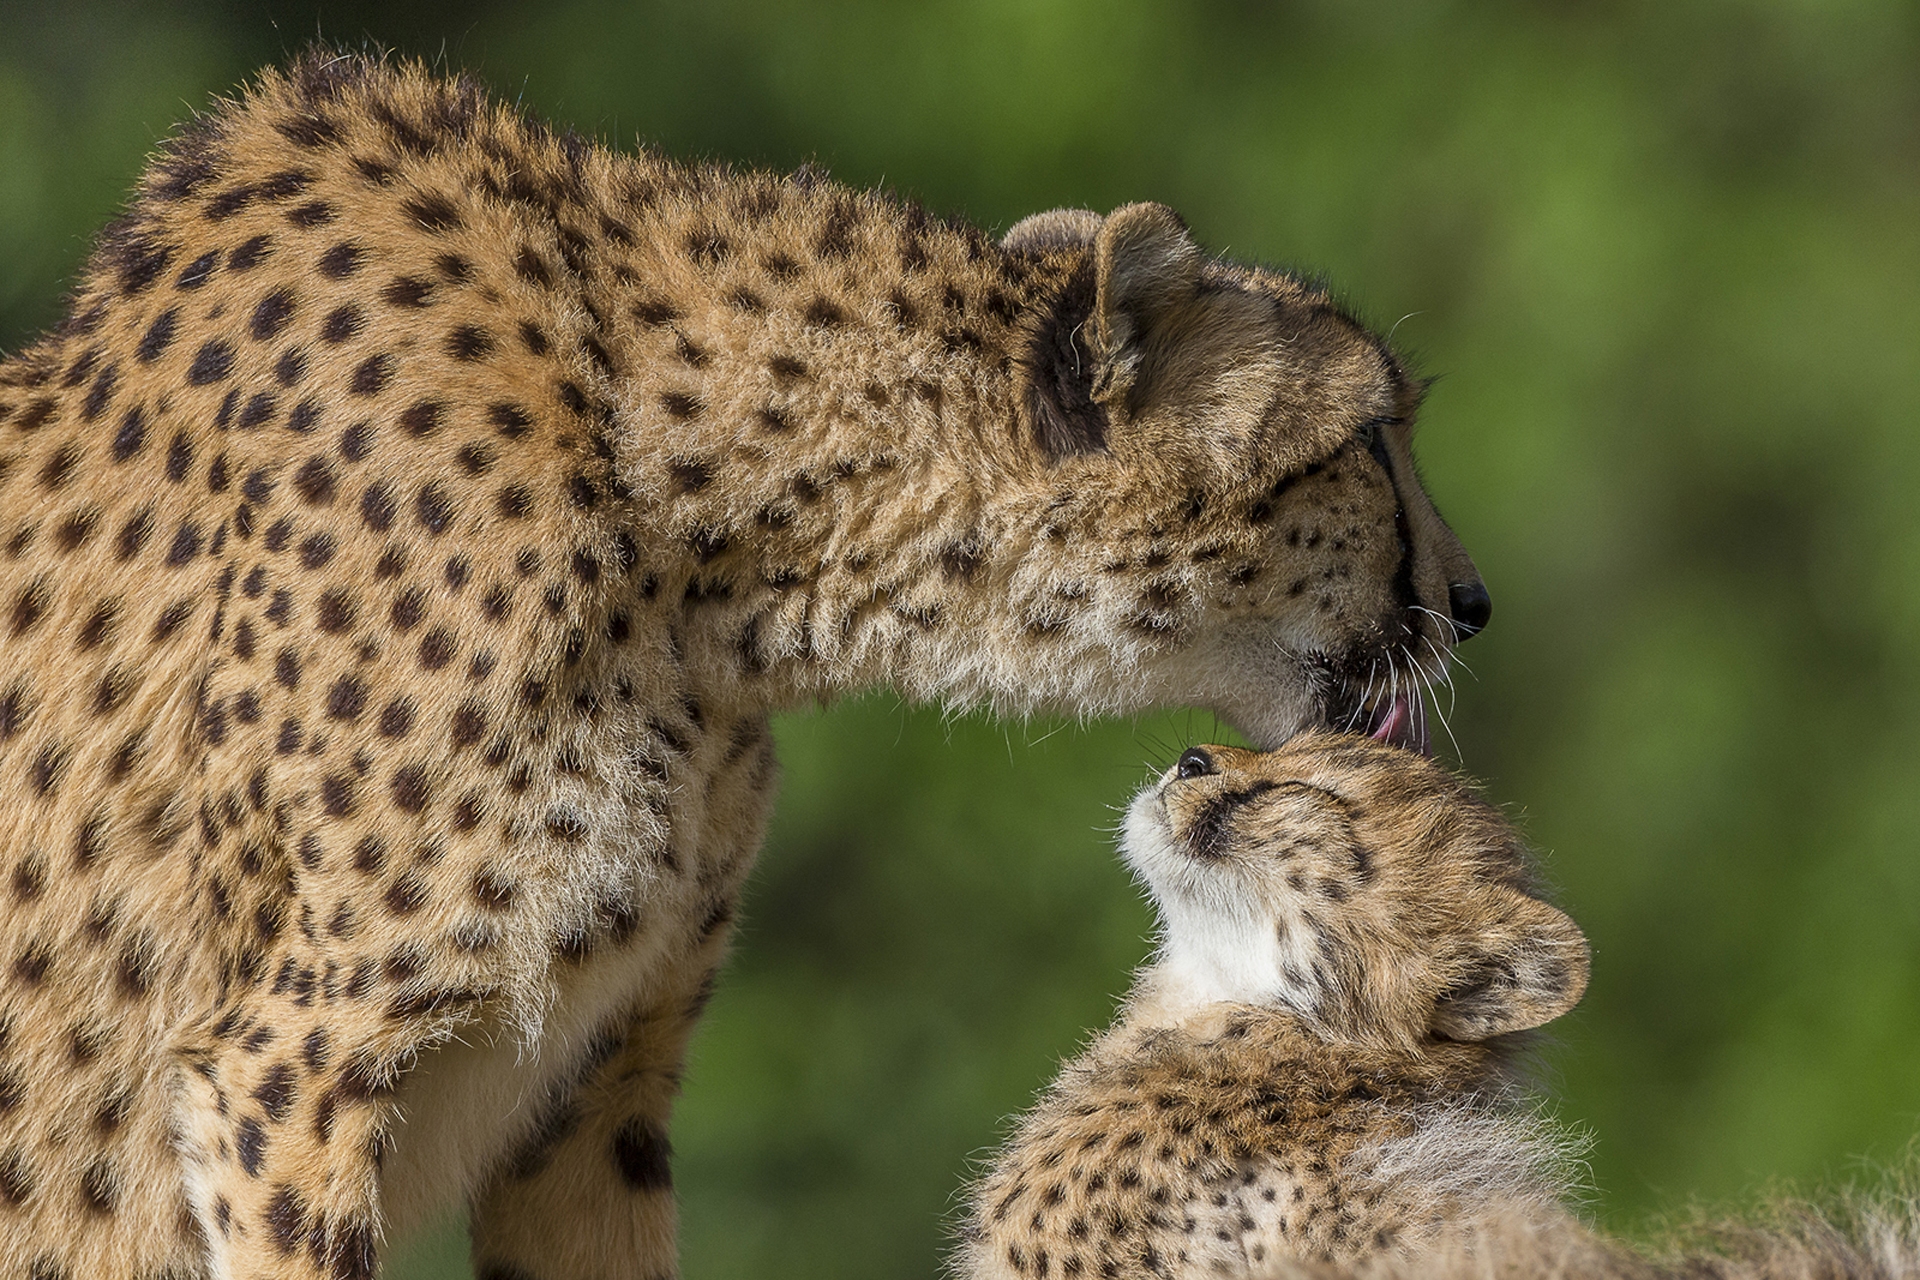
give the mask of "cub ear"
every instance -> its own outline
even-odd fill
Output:
[[[1569,1011],[1580,999],[1587,985],[1590,961],[1586,938],[1569,916],[1544,902],[1512,892],[1511,913],[1476,939],[1467,979],[1442,996],[1434,1009],[1431,1026],[1436,1035],[1459,1041],[1475,1041],[1543,1025]]]
[[[1091,392],[1092,399],[1106,405],[1124,407],[1141,378],[1147,345],[1158,328],[1198,292],[1204,257],[1176,212],[1158,203],[1137,203],[1118,208],[1101,223],[1095,242],[1096,292],[1093,315],[1099,362]]]
[[[1090,246],[1094,244],[1103,220],[1100,215],[1090,210],[1074,208],[1060,208],[1031,215],[1016,223],[1000,240],[1001,247],[1009,252],[1036,256],[1055,250]]]

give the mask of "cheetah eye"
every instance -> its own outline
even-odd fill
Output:
[[[1181,779],[1188,779],[1217,773],[1217,766],[1211,755],[1201,748],[1191,748],[1182,754],[1177,763],[1176,776]]]

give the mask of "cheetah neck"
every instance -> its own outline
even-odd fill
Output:
[[[648,562],[644,588],[677,609],[690,675],[714,697],[775,707],[884,684],[937,697],[970,680],[992,695],[997,684],[968,617],[991,617],[1006,586],[980,570],[986,551],[1022,537],[1008,507],[1040,508],[1051,484],[1032,448],[1007,447],[1031,438],[1020,405],[1020,362],[1073,270],[1073,262],[1002,254],[972,227],[947,225],[892,200],[798,177],[690,175],[645,156],[610,172],[608,204],[628,210],[580,264],[598,334],[589,350],[610,421],[619,477],[629,492]]]

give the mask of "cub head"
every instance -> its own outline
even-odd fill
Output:
[[[1160,966],[1178,1000],[1238,1002],[1292,1010],[1330,1039],[1413,1052],[1431,1038],[1476,1041],[1541,1025],[1574,1007],[1588,982],[1588,948],[1572,919],[1538,898],[1526,849],[1500,814],[1431,760],[1357,736],[1309,732],[1270,754],[1213,746],[1193,748],[1132,802],[1124,828],[1123,855],[1159,904],[1164,930]]]
[[[1048,284],[1025,318],[1015,364],[1026,465],[995,501],[999,544],[987,553],[999,599],[1010,601],[1028,656],[1010,678],[1080,711],[1129,711],[1155,705],[1206,705],[1268,747],[1309,726],[1351,729],[1420,749],[1427,743],[1420,688],[1443,675],[1454,644],[1485,626],[1492,605],[1473,563],[1419,486],[1409,449],[1421,388],[1382,341],[1337,308],[1324,292],[1290,276],[1211,258],[1168,207],[1136,203],[1106,216],[1064,209],[1023,220],[1001,242],[1011,259]]]

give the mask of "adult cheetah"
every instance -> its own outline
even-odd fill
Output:
[[[963,706],[1105,715],[1176,704],[1211,706],[1266,744],[1313,723],[1354,723],[1414,745],[1423,733],[1413,670],[1434,674],[1489,610],[1481,580],[1414,480],[1408,435],[1420,389],[1381,342],[1297,279],[1209,259],[1164,206],[1038,215],[1000,241],[805,171],[780,177],[608,152],[417,67],[315,52],[217,108],[161,147],[124,217],[105,232],[56,331],[0,365],[0,823],[0,1275],[53,1277],[362,1277],[377,1271],[382,1242],[451,1202],[471,1205],[474,1264],[490,1280],[657,1279],[676,1267],[667,1121],[686,1039],[708,991],[773,792],[769,713],[873,686]]]

